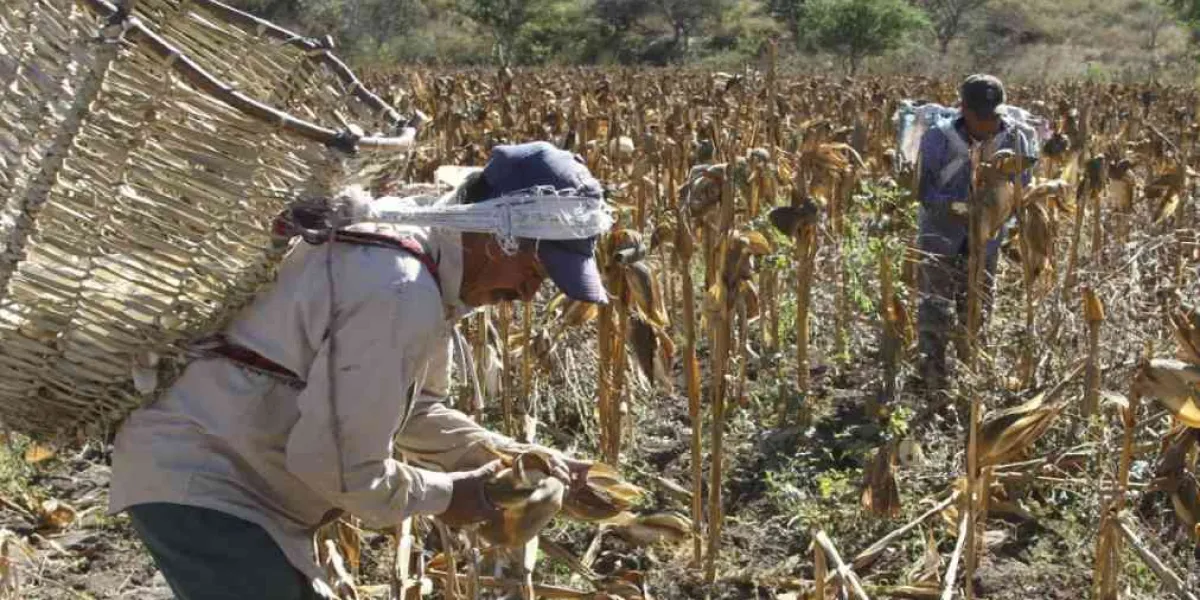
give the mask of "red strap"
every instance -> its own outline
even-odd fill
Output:
[[[428,271],[441,291],[441,283],[437,264],[433,259],[415,239],[408,237],[393,236],[379,233],[339,230],[333,239],[338,242],[362,245],[371,245],[389,248],[407,252],[422,263]]]
[[[302,382],[302,379],[288,369],[263,356],[252,350],[232,343],[222,334],[216,334],[207,340],[210,347],[206,349],[207,353],[225,358],[233,362],[244,366],[263,371],[289,379]]]

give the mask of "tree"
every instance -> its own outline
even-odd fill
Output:
[[[922,5],[931,18],[934,32],[939,45],[939,51],[943,56],[947,54],[949,44],[960,34],[966,17],[972,12],[984,6],[990,0],[922,0]]]
[[[650,12],[651,6],[644,0],[595,0],[592,7],[592,11],[596,18],[611,30],[614,36],[619,37],[627,33],[644,17]]]
[[[654,11],[654,7],[645,0],[594,0],[589,7],[590,17],[599,25],[589,38],[592,50],[586,58],[590,61],[616,60],[623,63],[636,62],[645,46],[645,36],[650,35],[653,31],[645,25],[644,19]]]
[[[511,50],[520,30],[527,20],[535,0],[460,0],[459,10],[465,15],[492,32],[501,64],[507,66],[513,59]]]
[[[767,7],[773,17],[784,24],[787,30],[791,34],[798,49],[802,46],[805,38],[803,28],[805,9],[805,0],[768,0]]]
[[[929,21],[923,12],[902,0],[810,0],[806,7],[806,26],[819,46],[842,55],[848,60],[851,75],[857,74],[863,59],[881,54],[899,47],[906,36],[929,27]]]
[[[289,22],[295,21],[303,11],[303,0],[232,0],[229,4],[236,8],[250,12],[255,15],[272,21]]]
[[[1167,0],[1167,4],[1177,11],[1182,19],[1189,21],[1200,21],[1200,0]]]
[[[714,51],[738,52],[744,55],[755,55],[763,51],[768,40],[777,37],[784,29],[783,25],[769,14],[769,7],[756,0],[730,0],[715,24],[707,29],[709,40],[707,46]]]
[[[705,20],[719,19],[727,0],[656,0],[654,4],[661,14],[672,25],[675,45],[686,52],[688,48],[688,40]]]
[[[530,12],[530,19],[522,26],[512,47],[516,61],[523,64],[543,64],[547,63],[570,64],[581,62],[595,50],[595,41],[602,36],[601,29],[589,7],[576,0],[539,0]]]
[[[1143,47],[1148,52],[1152,54],[1158,49],[1161,33],[1169,25],[1175,21],[1175,16],[1171,12],[1170,7],[1165,4],[1151,0],[1146,6],[1147,12],[1147,18],[1145,22],[1147,38]]]
[[[349,56],[369,55],[379,47],[416,29],[425,19],[425,2],[416,0],[232,0],[231,5],[290,28],[295,28],[298,33],[320,37],[332,35],[340,51]]]

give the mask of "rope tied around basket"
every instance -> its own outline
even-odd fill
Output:
[[[105,18],[105,23],[101,28],[96,41],[107,44],[119,43],[126,33],[137,26],[137,20],[133,17],[132,12],[137,0],[125,0],[117,4],[115,11]]]
[[[361,127],[351,124],[346,124],[344,129],[338,132],[330,141],[327,146],[353,156],[358,154],[359,150],[359,141],[365,137],[365,134]]]

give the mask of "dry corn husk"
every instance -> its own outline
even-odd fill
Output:
[[[1022,225],[1019,235],[1027,242],[1023,249],[1027,249],[1029,256],[1022,256],[1022,260],[1028,262],[1031,266],[1031,274],[1036,280],[1049,264],[1053,254],[1055,231],[1054,221],[1047,207],[1039,203],[1031,203],[1022,209]]]
[[[1189,473],[1182,476],[1171,493],[1172,506],[1176,515],[1190,535],[1194,537],[1197,525],[1200,521],[1200,489],[1194,476]]]
[[[1085,320],[1091,323],[1096,323],[1104,321],[1105,317],[1104,309],[1103,305],[1095,293],[1090,287],[1083,290],[1083,303]]]
[[[981,169],[981,193],[982,201],[981,228],[985,238],[990,239],[996,235],[1015,209],[1015,186],[1009,178],[1020,173],[1015,153],[1007,148],[997,152]]]
[[[74,523],[77,517],[77,511],[66,503],[56,499],[48,499],[38,505],[37,515],[39,519],[40,525],[44,528],[54,530],[62,530]]]
[[[692,526],[692,521],[684,516],[673,512],[667,512],[640,516],[624,513],[614,520],[614,530],[625,539],[637,545],[644,546],[651,546],[666,543],[677,543],[682,542],[690,538]]]
[[[1138,184],[1136,176],[1128,160],[1124,160],[1114,163],[1110,168],[1109,195],[1112,203],[1120,212],[1128,212],[1133,209],[1135,193]]]
[[[1158,464],[1155,469],[1155,474],[1159,477],[1174,478],[1192,468],[1194,462],[1193,449],[1196,445],[1197,437],[1200,431],[1181,424],[1176,423],[1161,441],[1162,448]]]
[[[658,289],[659,285],[650,268],[644,261],[639,261],[630,265],[623,270],[627,284],[636,308],[646,321],[659,328],[666,327],[668,323],[668,318],[662,304],[662,296]]]
[[[583,302],[572,300],[567,300],[562,314],[561,321],[565,328],[576,327],[583,325],[594,320],[599,315],[599,305],[593,303]]]
[[[1010,461],[1025,451],[1046,432],[1052,423],[1065,407],[1064,403],[1045,404],[1045,392],[1020,405],[1008,409],[992,412],[985,417],[980,427],[979,450],[979,464],[981,468],[995,465]]]
[[[1200,365],[1200,313],[1194,307],[1183,305],[1172,312],[1170,316],[1174,329],[1174,335],[1178,345],[1178,358],[1194,365]]]
[[[769,242],[761,232],[755,231],[748,231],[743,234],[745,244],[752,255],[760,256],[770,254],[771,250],[771,246]]]
[[[1200,407],[1197,403],[1197,393],[1200,389],[1200,365],[1194,365],[1172,359],[1153,359],[1141,367],[1135,377],[1134,385],[1141,395],[1155,398],[1181,422],[1189,427],[1200,428]]]
[[[1070,191],[1070,187],[1068,183],[1061,179],[1053,179],[1051,180],[1039,181],[1028,189],[1024,199],[1026,203],[1036,203],[1045,205],[1049,202],[1061,202],[1061,199]]]
[[[622,480],[612,478],[601,474],[593,475],[589,473],[587,484],[581,490],[573,491],[567,496],[563,509],[564,514],[577,520],[588,522],[606,522],[631,509],[644,493],[640,488]]]
[[[29,444],[24,453],[24,460],[29,464],[35,465],[50,459],[57,455],[54,448],[46,445],[34,442]]]
[[[1154,215],[1154,224],[1159,224],[1174,215],[1181,202],[1183,192],[1188,180],[1188,176],[1185,166],[1181,164],[1175,164],[1167,171],[1159,175],[1148,183],[1145,188],[1145,197],[1150,200],[1161,199]]]
[[[489,500],[501,510],[501,518],[483,524],[480,528],[480,535],[493,544],[514,548],[521,547],[536,536],[562,509],[565,487],[561,481],[550,476],[551,468],[544,457],[534,452],[520,454],[512,460],[511,466],[495,474],[485,485],[485,492]]]

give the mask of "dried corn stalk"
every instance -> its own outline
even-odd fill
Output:
[[[1085,378],[1085,392],[1082,410],[1083,415],[1086,419],[1097,411],[1099,405],[1100,375],[1098,363],[1098,359],[1101,326],[1104,320],[1104,309],[1102,303],[1091,288],[1084,288],[1083,293],[1083,310],[1088,329],[1088,345],[1087,368]]]
[[[771,222],[780,232],[794,240],[794,252],[793,259],[796,266],[796,304],[797,388],[805,403],[802,412],[807,410],[807,397],[810,366],[808,358],[809,339],[809,318],[812,285],[815,272],[815,258],[818,246],[818,226],[820,210],[816,202],[805,194],[805,182],[798,179],[792,192],[792,205],[773,209],[769,216]],[[799,422],[804,423],[809,420],[802,415]]]

